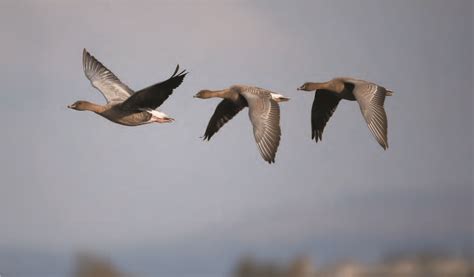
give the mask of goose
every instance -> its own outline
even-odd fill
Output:
[[[84,73],[91,83],[105,98],[107,102],[104,106],[86,101],[80,100],[68,106],[68,108],[80,111],[91,111],[113,122],[127,126],[136,126],[155,122],[158,123],[169,123],[175,120],[166,114],[155,109],[163,103],[182,82],[187,73],[185,70],[178,73],[179,69],[179,64],[170,78],[162,82],[150,86],[135,92],[122,82],[107,68],[85,49],[83,51],[83,65]]]
[[[322,140],[322,134],[327,122],[334,112],[340,100],[343,99],[353,101],[357,101],[363,116],[368,125],[368,127],[377,141],[385,151],[388,147],[387,126],[387,119],[384,107],[385,96],[390,96],[394,93],[379,85],[367,81],[344,77],[336,78],[329,81],[320,83],[307,82],[297,89],[305,91],[316,91],[312,107],[312,114],[311,118],[312,128],[312,138],[317,142]]]
[[[223,99],[217,106],[209,122],[203,138],[205,140],[210,140],[213,135],[226,123],[230,120],[245,107],[249,107],[249,117],[253,127],[254,137],[260,153],[263,159],[270,164],[275,162],[275,157],[279,144],[281,135],[280,122],[280,111],[278,102],[289,101],[288,97],[258,87],[242,85],[235,85],[222,90],[201,90],[194,96],[195,98],[206,99],[215,97]]]

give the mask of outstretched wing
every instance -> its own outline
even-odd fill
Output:
[[[153,85],[136,92],[130,97],[122,104],[122,108],[127,110],[146,109],[155,109],[161,105],[172,93],[174,89],[178,87],[182,82],[187,73],[185,70],[178,73],[179,69],[179,64],[175,70],[172,76],[167,80]]]
[[[84,72],[86,76],[90,81],[93,87],[99,90],[105,98],[108,103],[113,102],[121,102],[127,99],[133,94],[133,90],[123,83],[108,69],[85,49],[83,51],[83,66]]]
[[[281,134],[280,123],[280,111],[278,103],[271,98],[270,92],[256,88],[250,88],[240,93],[247,100],[249,107],[249,113],[250,121],[252,122],[254,135],[258,148],[264,160],[270,163],[275,162],[275,157],[280,141]]]
[[[336,109],[339,102],[341,99],[329,91],[321,89],[316,91],[315,96],[312,107],[312,114],[311,118],[312,128],[312,139],[315,139],[315,141],[322,140],[323,131],[328,121]]]
[[[245,107],[248,105],[246,101],[242,96],[236,102],[225,99],[220,102],[216,108],[214,113],[211,118],[206,129],[203,139],[208,140],[225,124],[230,120]]]
[[[383,106],[387,92],[385,88],[369,82],[362,81],[353,81],[354,87],[353,93],[360,106],[361,111],[367,123],[370,130],[378,142],[384,149],[388,149],[387,126],[387,117]]]

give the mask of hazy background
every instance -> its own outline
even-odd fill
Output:
[[[77,252],[92,252],[109,258],[124,271],[156,275],[178,276],[188,274],[219,275],[227,273],[241,255],[250,254],[263,258],[285,260],[299,254],[311,255],[316,263],[330,263],[346,258],[370,261],[392,252],[438,249],[457,255],[472,254],[474,228],[473,199],[473,6],[472,1],[413,0],[393,1],[44,1],[5,1],[0,1],[0,78],[1,88],[0,187],[0,272],[7,276],[65,274],[72,270]],[[102,103],[103,99],[83,75],[81,54],[85,47],[134,90],[168,78],[178,63],[190,72],[181,85],[160,109],[176,119],[173,124],[151,125],[132,128],[116,125],[91,113],[70,111],[65,106],[79,99]],[[199,89],[220,89],[236,83],[257,85],[293,98],[281,106],[282,139],[275,165],[268,165],[260,158],[245,109],[209,142],[199,140],[219,100],[199,100],[191,98]],[[395,91],[395,95],[386,99],[390,148],[385,152],[373,139],[355,103],[342,102],[326,127],[322,144],[310,140],[310,112],[314,94],[295,91],[305,81],[323,81],[336,76],[349,76],[371,80]]]

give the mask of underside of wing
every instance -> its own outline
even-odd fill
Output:
[[[107,101],[108,103],[113,102],[121,102],[125,100],[133,94],[133,90],[119,80],[115,75],[85,49],[83,51],[83,66],[84,72],[86,76],[90,81],[93,87],[94,87],[100,91]]]
[[[225,124],[230,120],[245,107],[248,105],[246,101],[242,96],[236,102],[225,99],[220,102],[216,108],[214,113],[211,118],[206,129],[205,133],[203,137],[204,140],[208,140]]]
[[[325,127],[328,121],[335,111],[340,100],[341,99],[329,91],[320,89],[316,91],[315,96],[312,107],[311,117],[312,131],[312,139],[315,139],[315,141],[322,140],[322,135]]]

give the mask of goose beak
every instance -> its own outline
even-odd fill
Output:
[[[72,105],[67,105],[67,108],[72,109]]]
[[[279,102],[285,102],[290,100],[290,98],[286,97],[280,97],[278,98]]]

